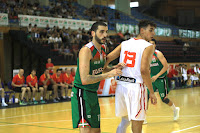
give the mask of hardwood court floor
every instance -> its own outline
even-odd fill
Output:
[[[42,105],[22,107],[5,109],[0,109],[0,133],[65,133],[76,133],[80,132],[76,129],[72,129],[71,114],[71,102],[65,102],[63,103],[58,103]],[[195,88],[189,88],[185,89],[173,90],[170,92],[169,97],[176,105],[180,107],[180,119],[176,122],[173,121],[173,114],[171,109],[166,105],[162,103],[159,97],[158,98],[158,104],[154,106],[149,104],[148,116],[147,118],[148,124],[143,126],[143,133],[196,133],[200,133],[200,87]],[[102,133],[115,133],[117,126],[120,122],[120,118],[115,117],[115,112],[114,97],[108,97],[106,98],[100,98],[99,100],[101,108],[101,129]],[[127,133],[131,133],[130,127],[128,127]],[[158,92],[156,95],[158,96]]]

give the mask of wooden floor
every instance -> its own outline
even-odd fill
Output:
[[[63,103],[58,103],[42,105],[22,107],[5,109],[0,109],[0,133],[65,133],[77,133],[80,131],[77,129],[72,129],[71,112],[71,102],[65,102]],[[173,90],[170,92],[169,97],[176,105],[180,107],[180,119],[176,122],[173,121],[173,114],[171,109],[166,105],[162,103],[157,92],[156,94],[158,98],[158,102],[157,106],[149,105],[148,115],[147,118],[148,124],[143,126],[143,133],[180,133],[200,133],[200,88],[196,87],[197,88],[189,88],[185,89]],[[115,113],[114,97],[108,97],[106,98],[100,98],[99,100],[101,108],[101,129],[102,133],[115,133],[117,127],[120,122],[120,118],[115,117]],[[131,133],[130,126],[126,133]]]

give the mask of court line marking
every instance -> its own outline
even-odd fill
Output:
[[[2,119],[15,118],[20,117],[29,116],[41,114],[45,114],[52,113],[61,112],[70,110],[72,109],[67,109],[65,110],[61,110],[48,112],[45,112],[32,114],[23,115],[13,116],[1,118],[0,119]]]
[[[194,128],[199,127],[200,125],[196,125],[196,126],[191,127],[180,130],[171,132],[171,133],[175,133],[187,130]]]
[[[52,113],[59,112],[68,111],[72,109],[67,109],[65,110],[61,110],[49,112],[38,113],[25,115],[13,116],[1,118],[0,119],[4,119],[13,118],[22,117],[35,115],[42,114]],[[104,106],[109,104],[102,104],[99,106]]]
[[[58,122],[69,121],[73,121],[71,120],[58,120],[56,121],[45,121],[35,122],[21,123],[10,124],[0,125],[1,126],[9,126],[14,125],[12,126],[16,125],[27,124],[32,124],[41,123],[45,123]],[[116,119],[116,117],[112,117],[114,118],[100,118],[103,119]],[[6,123],[4,122],[0,122],[1,123]]]
[[[12,123],[4,125],[0,125],[1,126],[7,126],[22,125],[29,126],[42,127],[47,128],[62,129],[69,130],[80,131],[77,129],[64,128],[54,127],[45,126],[37,125],[28,125],[31,124],[40,123],[55,122],[72,121],[73,120],[60,120],[56,121],[48,121],[36,122],[22,123]],[[7,122],[0,122],[1,123],[9,123]],[[109,132],[101,132],[104,133],[111,133]]]
[[[73,121],[71,120],[60,120],[56,121],[45,121],[35,122],[21,123],[10,124],[0,125],[1,126],[9,126],[20,125],[24,124],[22,125],[34,124],[41,123],[45,123],[58,122],[69,121]],[[5,122],[0,122],[0,123],[4,123]]]

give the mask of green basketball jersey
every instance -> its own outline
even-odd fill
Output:
[[[103,68],[106,61],[105,46],[106,45],[102,45],[101,50],[102,51],[98,51],[92,42],[89,43],[84,46],[90,48],[92,55],[93,58],[90,61],[90,70],[89,74],[92,75],[97,75],[102,74]],[[82,68],[79,68],[79,58],[77,61],[77,69],[75,77],[74,84],[75,86],[85,90],[94,91],[94,92],[98,90],[99,84],[100,82],[95,83],[93,84],[83,85],[81,81],[79,70],[80,69]]]
[[[155,76],[156,75],[160,72],[163,67],[162,63],[160,61],[157,56],[157,52],[160,52],[157,50],[156,49],[152,57],[152,61],[150,65],[151,73],[151,77]],[[167,74],[167,70],[166,72],[162,74],[159,78],[162,78],[166,76]]]

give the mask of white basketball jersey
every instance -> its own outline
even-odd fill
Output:
[[[142,39],[138,39],[132,38],[128,40],[121,43],[121,50],[119,62],[121,63],[122,62],[126,63],[126,67],[122,69],[122,76],[128,77],[136,79],[136,83],[143,83],[143,80],[141,74],[141,61],[144,49],[149,46],[151,45],[153,45],[148,42]],[[129,82],[118,81],[118,84],[125,84]]]

